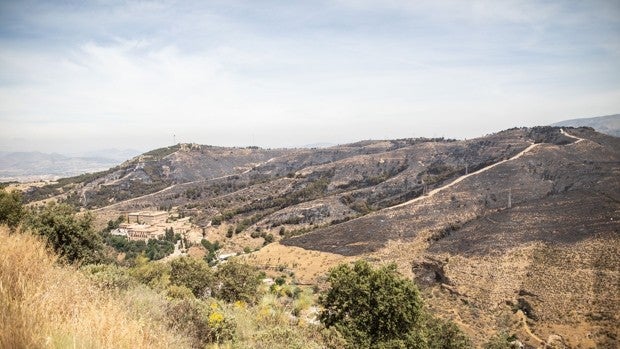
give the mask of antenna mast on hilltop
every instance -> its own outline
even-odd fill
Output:
[[[173,134],[173,145],[176,145],[176,136],[177,135]]]

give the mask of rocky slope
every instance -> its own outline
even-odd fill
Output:
[[[415,278],[432,300],[431,305],[435,310],[462,323],[475,336],[486,337],[499,330],[518,333],[520,338],[533,347],[541,345],[540,339],[559,334],[569,347],[616,347],[618,343],[618,328],[620,308],[620,204],[620,184],[617,179],[620,171],[620,143],[618,138],[601,135],[587,129],[574,129],[569,132],[578,138],[567,144],[540,143],[521,156],[467,178],[430,196],[392,209],[384,210],[332,227],[321,229],[283,242],[288,245],[346,255],[399,262],[402,271],[410,268],[410,275]]]
[[[35,189],[27,195],[31,200],[52,197],[95,210],[104,220],[132,210],[175,207],[192,218],[193,222],[211,238],[220,239],[230,252],[242,252],[245,247],[257,248],[272,238],[277,242],[247,256],[252,262],[274,268],[274,262],[294,271],[303,282],[319,282],[329,267],[340,261],[364,258],[379,262],[396,262],[402,272],[417,280],[435,312],[460,323],[479,344],[500,331],[515,333],[528,346],[537,347],[556,334],[569,347],[615,347],[618,343],[620,276],[620,181],[620,139],[585,128],[515,128],[472,140],[414,139],[367,141],[321,149],[290,149],[222,148],[194,145],[180,145],[147,153],[103,173],[63,180],[56,185]],[[236,231],[232,237],[225,237],[228,229]]]

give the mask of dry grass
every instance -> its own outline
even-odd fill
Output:
[[[257,251],[242,257],[249,263],[267,271],[272,270],[277,270],[278,266],[294,271],[295,277],[299,283],[306,284],[313,284],[328,273],[329,269],[341,263],[349,262],[355,260],[353,258],[331,253],[309,250],[297,247],[281,245],[277,242],[268,245]]]
[[[55,256],[46,250],[43,243],[32,235],[19,233],[10,235],[7,228],[0,227],[0,332],[0,348],[151,348],[188,347],[183,339],[171,333],[162,326],[147,318],[141,318],[126,307],[126,301],[120,296],[107,293],[97,288],[79,272],[71,267],[57,265]]]

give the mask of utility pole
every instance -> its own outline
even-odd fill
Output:
[[[509,188],[508,197],[508,207],[510,210],[511,206],[511,188]]]

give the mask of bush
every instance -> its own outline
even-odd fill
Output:
[[[187,286],[170,285],[167,290],[166,293],[167,296],[172,299],[190,299],[195,298],[193,291],[186,287]]]
[[[191,290],[196,297],[204,297],[208,294],[209,288],[213,280],[213,274],[207,263],[202,260],[186,257],[178,258],[170,262],[170,281],[173,285],[184,286]]]
[[[330,273],[328,279],[331,285],[330,289],[320,297],[319,302],[324,308],[320,315],[320,320],[328,327],[335,327],[354,347],[363,348],[375,347],[380,343],[406,339],[407,334],[418,324],[422,310],[422,301],[417,287],[410,281],[399,275],[394,264],[374,270],[366,261],[358,261],[351,267],[345,263],[333,269]]]
[[[429,348],[447,348],[460,349],[471,348],[472,345],[469,339],[458,327],[454,322],[442,320],[441,319],[429,317],[426,323],[426,327],[428,335]]]
[[[149,239],[146,246],[146,255],[149,259],[154,260],[158,260],[163,258],[169,255],[174,252],[174,245],[171,241],[163,240]]]
[[[232,226],[228,226],[230,227],[228,228],[226,236],[229,238],[232,238],[234,233],[234,228]]]
[[[221,225],[223,218],[221,215],[219,215],[212,218],[211,222],[213,226],[217,226]]]
[[[145,256],[138,256],[136,259],[136,267],[130,269],[130,274],[140,282],[149,286],[155,289],[166,289],[170,283],[170,265],[165,263],[155,263],[149,262]]]
[[[220,342],[231,339],[234,334],[234,325],[227,319],[226,319],[215,302],[215,307],[211,307],[203,302],[195,299],[183,299],[170,304],[169,309],[169,326],[183,332],[191,338],[193,347],[198,348],[204,348],[208,343],[215,342]]]
[[[97,286],[103,289],[118,290],[126,290],[136,285],[136,281],[129,273],[127,269],[109,264],[101,264],[95,265],[91,264],[84,267],[82,269],[86,276],[97,284]]]
[[[488,342],[484,344],[483,349],[509,349],[513,347],[509,344],[517,339],[515,335],[509,335],[505,332],[501,332],[492,337]]]
[[[27,223],[34,233],[45,237],[49,246],[65,260],[69,262],[96,263],[102,259],[103,246],[100,235],[95,232],[92,227],[93,217],[89,214],[77,215],[71,207],[65,204],[59,204],[51,203],[39,210],[31,212],[28,218]]]
[[[339,332],[351,348],[408,348],[445,348],[458,349],[471,348],[471,342],[454,323],[433,317],[422,310],[422,301],[418,290],[414,283],[398,274],[394,263],[374,270],[366,261],[358,261],[351,267],[346,264],[336,267],[330,272],[328,280],[332,286],[319,298],[319,302],[324,308],[319,317],[328,329]]]
[[[118,236],[107,234],[106,236],[104,233],[104,240],[106,244],[114,248],[118,252],[125,253],[125,260],[132,260],[136,258],[139,254],[146,250],[147,245],[144,241],[140,240],[135,241],[129,240],[123,236]]]
[[[214,288],[213,292],[216,297],[227,302],[242,301],[249,303],[255,303],[257,296],[257,288],[261,282],[257,269],[249,265],[240,263],[234,260],[229,260],[219,267],[216,275],[219,285]]]
[[[0,224],[7,224],[12,231],[18,226],[24,216],[24,212],[22,204],[22,200],[20,192],[16,191],[7,192],[3,189],[0,189]]]
[[[264,245],[266,245],[273,242],[274,240],[274,236],[271,234],[267,234],[263,236],[264,240]]]

